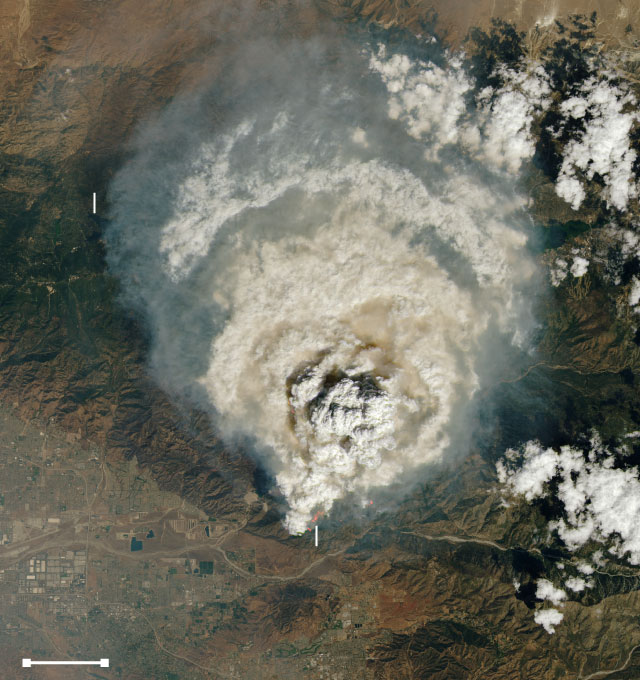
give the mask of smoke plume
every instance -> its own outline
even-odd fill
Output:
[[[354,34],[343,38],[253,43],[198,95],[183,96],[139,132],[132,158],[111,186],[112,220],[107,236],[110,268],[122,281],[124,302],[144,314],[152,342],[150,366],[157,379],[176,398],[207,404],[224,436],[244,435],[272,471],[289,507],[284,523],[290,533],[303,533],[316,511],[329,512],[335,501],[353,493],[359,499],[421,467],[459,453],[451,442],[469,424],[463,414],[482,383],[481,357],[496,356],[510,345],[525,345],[530,321],[524,292],[536,271],[526,249],[528,223],[523,202],[506,171],[514,173],[532,152],[529,129],[532,109],[545,87],[535,73],[513,79],[513,88],[469,105],[473,86],[458,61],[427,40],[419,57]],[[501,120],[508,121],[516,144],[510,146],[500,134]]]

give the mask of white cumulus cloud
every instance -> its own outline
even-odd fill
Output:
[[[482,141],[480,156],[493,165],[514,173],[520,171],[523,161],[533,157],[535,150],[535,139],[531,131],[531,127],[536,117],[549,105],[551,88],[544,70],[540,65],[533,64],[521,70],[500,68],[503,84],[496,92],[488,88],[479,95],[480,102]]]
[[[540,609],[535,612],[534,617],[535,622],[543,626],[547,633],[551,634],[555,633],[555,627],[562,622],[564,616],[561,612],[554,608],[550,608],[546,609]]]
[[[597,173],[605,183],[604,197],[608,204],[621,211],[626,210],[630,199],[637,197],[637,185],[633,173],[633,164],[636,159],[636,152],[630,147],[630,132],[639,119],[636,100],[629,91],[613,83],[611,78],[599,78],[594,76],[583,83],[579,94],[561,102],[560,111],[566,118],[585,120],[585,129],[577,139],[571,140],[564,146],[562,162],[556,185],[556,192],[576,210],[580,207],[586,196],[584,180],[591,181]]]
[[[632,279],[630,292],[629,293],[629,305],[632,307],[636,307],[640,301],[640,280],[635,275]]]
[[[575,551],[591,540],[606,543],[611,553],[627,559],[631,564],[640,564],[640,523],[636,520],[640,514],[640,480],[636,469],[622,469],[614,467],[615,455],[603,447],[598,438],[593,437],[588,455],[568,445],[556,449],[543,447],[537,442],[528,442],[519,451],[509,450],[504,459],[497,463],[498,478],[512,494],[523,496],[527,501],[549,494],[548,482],[555,478],[557,482],[557,498],[562,503],[565,516],[550,524],[570,549]],[[587,575],[591,566],[577,567]]]
[[[567,598],[566,592],[561,589],[557,588],[547,579],[541,579],[537,581],[536,598],[543,600],[547,600],[557,606],[564,602]]]
[[[567,277],[568,271],[568,264],[566,260],[562,258],[557,258],[554,263],[550,270],[550,274],[551,282],[554,287],[558,287]]]
[[[370,63],[371,69],[379,73],[389,93],[388,110],[390,118],[403,122],[411,136],[430,142],[427,152],[432,159],[444,145],[457,143],[461,135],[472,134],[461,125],[467,114],[466,96],[472,88],[472,82],[466,75],[459,58],[451,58],[445,69],[432,63],[411,60],[406,54],[395,54],[388,56],[384,46],[380,46],[377,53],[371,56]]]
[[[587,273],[589,264],[589,260],[585,258],[581,257],[575,257],[571,266],[570,271],[574,278],[579,278],[583,276]]]
[[[593,584],[580,577],[570,577],[565,581],[564,585],[571,590],[575,592],[580,592],[588,588],[593,587]]]
[[[407,56],[396,54],[388,57],[383,47],[370,59],[370,67],[381,75],[389,94],[389,117],[402,121],[413,138],[429,142],[427,157],[433,159],[447,144],[461,144],[471,156],[488,164],[493,168],[517,174],[525,160],[532,158],[535,151],[535,141],[531,129],[534,119],[549,105],[551,89],[544,69],[538,63],[526,63],[518,70],[499,67],[498,71],[502,84],[498,89],[486,88],[477,95],[477,109],[474,115],[468,114],[467,99],[473,89],[473,82],[467,75],[459,58],[451,57],[445,69],[430,63],[410,60]]]
[[[594,567],[588,563],[586,562],[579,562],[577,565],[577,570],[586,575],[589,575],[594,573]]]

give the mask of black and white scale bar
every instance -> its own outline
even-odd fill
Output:
[[[105,668],[109,667],[109,658],[103,658],[97,661],[39,661],[26,658],[22,658],[22,668],[30,668],[37,665],[88,665],[99,666]]]

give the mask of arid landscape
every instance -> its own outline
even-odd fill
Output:
[[[219,434],[207,409],[176,401],[149,370],[150,331],[121,301],[121,284],[105,264],[110,182],[132,155],[136,126],[156,119],[178,94],[197,93],[221,76],[248,34],[302,39],[357,30],[388,32],[391,41],[430,32],[443,44],[473,52],[479,45],[465,40],[473,27],[490,33],[492,17],[515,23],[530,51],[555,42],[554,23],[574,13],[598,15],[590,45],[622,58],[629,87],[638,89],[640,9],[629,2],[329,2],[260,2],[250,5],[173,1],[5,0],[0,7],[0,248],[4,265],[0,274],[0,650],[4,678],[243,679],[398,679],[633,678],[640,674],[638,567],[614,556],[591,575],[592,587],[569,593],[562,622],[551,635],[534,620],[537,580],[574,572],[583,556],[547,535],[546,523],[559,517],[552,499],[506,502],[495,465],[506,449],[533,438],[555,447],[597,427],[604,442],[640,427],[640,402],[634,376],[640,369],[640,349],[633,311],[620,312],[635,272],[629,264],[618,288],[611,284],[606,254],[616,247],[611,234],[601,227],[611,216],[595,199],[575,211],[553,193],[554,181],[537,165],[522,178],[540,246],[534,255],[541,268],[586,252],[594,254],[588,273],[540,295],[535,349],[526,360],[498,367],[495,381],[483,387],[472,421],[477,432],[467,454],[410,484],[404,479],[392,491],[403,500],[367,506],[358,518],[341,521],[340,510],[320,520],[318,547],[311,532],[291,536],[282,525],[285,501],[263,463]],[[21,658],[110,659],[110,668],[21,668]],[[619,219],[629,229],[637,212],[637,199]],[[224,120],[225,110],[213,103],[211,121]],[[97,214],[91,211],[92,192],[97,193]]]

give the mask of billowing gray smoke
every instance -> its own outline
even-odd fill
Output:
[[[450,454],[452,433],[468,426],[461,414],[479,387],[478,357],[501,351],[494,338],[501,335],[507,343],[523,343],[528,323],[522,292],[535,272],[526,252],[526,224],[522,203],[503,170],[516,171],[533,149],[529,135],[530,113],[546,87],[536,72],[512,79],[508,88],[480,101],[472,116],[466,108],[472,86],[458,62],[439,52],[440,66],[346,38],[341,44],[316,42],[253,45],[226,75],[196,97],[182,97],[139,133],[133,160],[118,174],[111,189],[112,223],[108,235],[110,269],[122,279],[126,302],[144,313],[152,338],[151,369],[158,380],[174,397],[208,404],[224,434],[247,433],[265,455],[290,508],[284,524],[291,533],[303,532],[316,511],[328,512],[336,500],[350,493],[364,499],[372,488],[388,485],[412,470]]]

